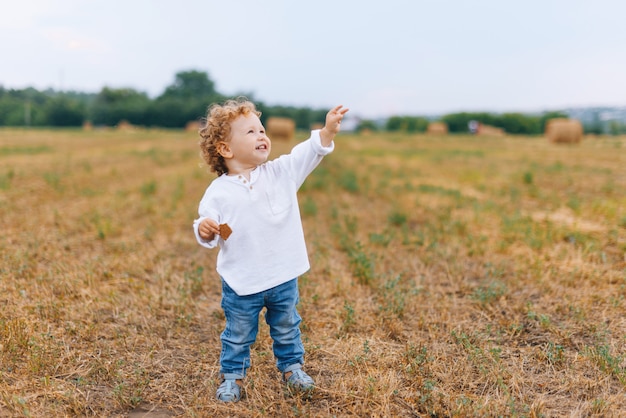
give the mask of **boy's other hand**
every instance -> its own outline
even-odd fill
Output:
[[[219,224],[215,221],[211,219],[207,218],[202,220],[198,227],[198,232],[201,238],[206,241],[210,241],[213,240],[216,234],[219,234]]]

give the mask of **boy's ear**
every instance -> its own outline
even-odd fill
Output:
[[[233,154],[228,143],[224,142],[219,142],[217,145],[217,150],[219,154],[223,157],[227,159],[232,158]]]

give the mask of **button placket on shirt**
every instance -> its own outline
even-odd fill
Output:
[[[253,186],[252,183],[247,180],[244,176],[240,175],[239,174],[238,178],[242,184],[244,184],[249,191],[253,190]]]

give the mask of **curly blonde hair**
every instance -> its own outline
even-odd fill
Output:
[[[238,97],[240,98],[228,100],[222,104],[213,104],[209,107],[204,127],[199,130],[201,155],[210,169],[220,175],[228,172],[224,157],[218,152],[217,146],[221,142],[229,142],[231,133],[231,122],[240,116],[246,116],[254,114],[260,118],[261,112],[257,110],[255,105],[245,97]]]

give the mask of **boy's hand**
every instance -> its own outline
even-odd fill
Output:
[[[335,135],[340,131],[340,125],[342,120],[344,116],[349,110],[348,108],[343,108],[343,105],[338,105],[332,109],[327,113],[326,118],[325,125],[320,132],[321,141],[323,146],[326,147],[330,146],[333,140]]]
[[[219,234],[219,224],[215,221],[206,217],[199,225],[198,228],[198,232],[201,238],[206,241],[210,241],[214,239],[215,234]]]

